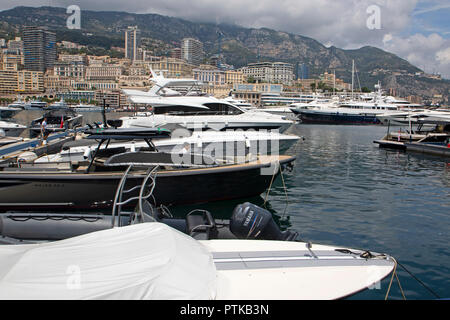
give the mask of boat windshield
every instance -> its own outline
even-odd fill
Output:
[[[233,105],[221,103],[206,103],[202,105],[207,108],[204,109],[181,105],[163,106],[158,106],[153,109],[154,114],[166,114],[183,116],[202,115],[236,115],[244,113],[239,107]]]

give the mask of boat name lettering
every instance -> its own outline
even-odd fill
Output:
[[[45,188],[59,188],[64,187],[64,184],[54,183],[41,183],[33,185],[36,187]]]

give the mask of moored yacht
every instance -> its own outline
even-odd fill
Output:
[[[10,108],[14,108],[23,109],[25,108],[25,103],[20,96],[19,96],[16,101],[15,101],[7,106]]]
[[[26,126],[16,123],[10,121],[6,121],[0,120],[0,136],[13,137],[17,137],[21,135],[27,128]]]
[[[46,102],[37,100],[32,100],[25,103],[24,108],[26,110],[44,110],[47,106],[48,105]]]
[[[393,105],[365,102],[355,102],[342,103],[335,107],[308,108],[292,110],[298,114],[300,119],[303,123],[328,124],[382,124],[376,116],[381,114],[397,112],[399,108]]]
[[[286,135],[275,132],[253,131],[232,131],[228,132],[216,131],[196,131],[192,132],[185,129],[178,128],[173,131],[170,138],[155,139],[153,143],[159,152],[189,152],[199,154],[207,154],[212,157],[225,159],[239,156],[244,157],[252,155],[263,154],[267,155],[284,154],[293,145],[299,141],[300,137],[292,135]],[[90,160],[96,149],[96,145],[95,141],[85,139],[81,139],[73,142],[66,143],[59,153],[43,156],[36,160],[35,163],[50,163],[83,161]],[[147,143],[143,141],[132,141],[128,142],[111,143],[107,149],[124,149],[128,152],[135,152],[148,147]],[[107,146],[101,146],[100,150],[104,150]]]
[[[88,104],[78,103],[80,104],[70,107],[70,108],[76,112],[101,112],[103,111],[103,107],[101,106],[92,105]],[[104,111],[109,111],[108,109]]]
[[[47,118],[47,124],[46,128],[49,132],[53,132],[64,131],[68,129],[72,129],[81,126],[82,122],[83,116],[76,113],[74,111],[67,108],[61,109],[56,109],[45,112],[42,116],[38,118],[33,120],[30,125],[30,137],[36,137],[41,133],[43,120]]]
[[[68,109],[69,107],[65,102],[63,98],[60,99],[62,100],[53,103],[49,105],[46,109],[49,110],[53,110]]]
[[[293,121],[284,119],[283,117],[266,113],[259,113],[249,112],[231,103],[212,97],[193,95],[189,90],[183,94],[171,88],[182,86],[192,88],[201,84],[197,80],[191,79],[168,79],[161,76],[154,75],[153,79],[156,83],[150,90],[146,92],[134,90],[123,90],[131,102],[135,105],[151,108],[151,113],[147,114],[141,113],[131,117],[123,117],[115,125],[125,128],[149,128],[167,124],[178,124],[190,130],[199,129],[205,130],[212,129],[217,131],[241,129],[245,130],[252,129],[278,129],[281,133],[288,129],[293,123]]]
[[[132,162],[142,164],[133,171],[130,179],[134,184],[142,180],[148,168],[157,168],[158,184],[155,190],[155,198],[163,204],[183,204],[242,198],[259,195],[267,189],[274,177],[295,161],[295,157],[278,155],[253,156],[242,159],[216,159],[208,156],[189,153],[168,153],[156,152],[152,139],[170,137],[170,132],[161,128],[153,129],[108,129],[98,128],[87,132],[89,139],[100,141],[92,157],[83,161],[76,161],[57,164],[11,162],[0,170],[0,186],[2,190],[0,197],[0,207],[6,210],[14,210],[20,208],[33,208],[53,209],[57,208],[76,209],[92,209],[110,206],[116,187],[121,179],[127,163]],[[119,141],[142,140],[148,143],[148,149],[141,148],[139,152],[127,152],[124,147],[117,150],[101,149],[102,144],[111,145],[110,141]]]
[[[442,111],[425,109],[416,109],[412,110],[401,110],[397,112],[393,112],[385,113],[377,115],[377,119],[379,119],[383,124],[400,125],[407,125],[410,123],[414,124],[425,123],[427,122],[429,124],[433,121],[437,122],[441,121],[444,122],[447,120],[450,124],[450,112],[446,111]]]

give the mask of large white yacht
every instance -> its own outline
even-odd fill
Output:
[[[127,128],[140,127],[155,127],[166,124],[178,124],[190,130],[214,130],[219,131],[241,129],[246,130],[251,129],[260,130],[258,129],[277,130],[283,132],[289,128],[294,122],[283,117],[263,112],[249,112],[233,104],[213,97],[194,95],[192,89],[202,84],[195,79],[171,79],[153,75],[155,85],[147,92],[135,90],[122,90],[133,104],[152,108],[150,113],[140,113],[130,117],[122,117],[116,124],[121,127]],[[182,94],[177,90],[172,89],[169,87],[185,87],[189,88],[186,93]]]
[[[425,122],[432,123],[445,122],[450,123],[450,111],[440,110],[418,109],[406,111],[402,110],[392,113],[384,113],[376,116],[383,124],[398,125],[403,125],[423,123]]]

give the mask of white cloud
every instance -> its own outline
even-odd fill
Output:
[[[450,77],[450,70],[440,68],[445,66],[445,51],[448,47],[448,41],[437,34],[433,34],[427,37],[420,34],[405,36],[404,33],[412,29],[414,15],[448,6],[448,0],[401,0],[317,0],[313,1],[301,0],[229,0],[225,1],[211,0],[100,0],[96,1],[86,0],[77,1],[71,0],[0,0],[0,9],[9,8],[19,5],[27,5],[38,6],[42,5],[65,6],[76,4],[86,10],[111,10],[141,13],[154,13],[183,18],[191,21],[235,24],[250,27],[266,27],[311,37],[328,46],[333,45],[347,50],[367,45],[376,46],[397,54],[429,72],[440,71],[445,75]],[[366,10],[373,5],[380,7],[381,29],[369,29],[366,24],[371,15]]]
[[[437,34],[430,34],[428,37],[421,34],[414,34],[414,35],[407,37],[394,36],[391,41],[385,43],[384,49],[403,57],[413,64],[426,71],[432,73],[441,73],[445,78],[450,78],[450,40],[444,38]]]
[[[441,50],[436,53],[436,59],[443,65],[449,65],[450,67],[450,47],[447,48],[442,50]]]

